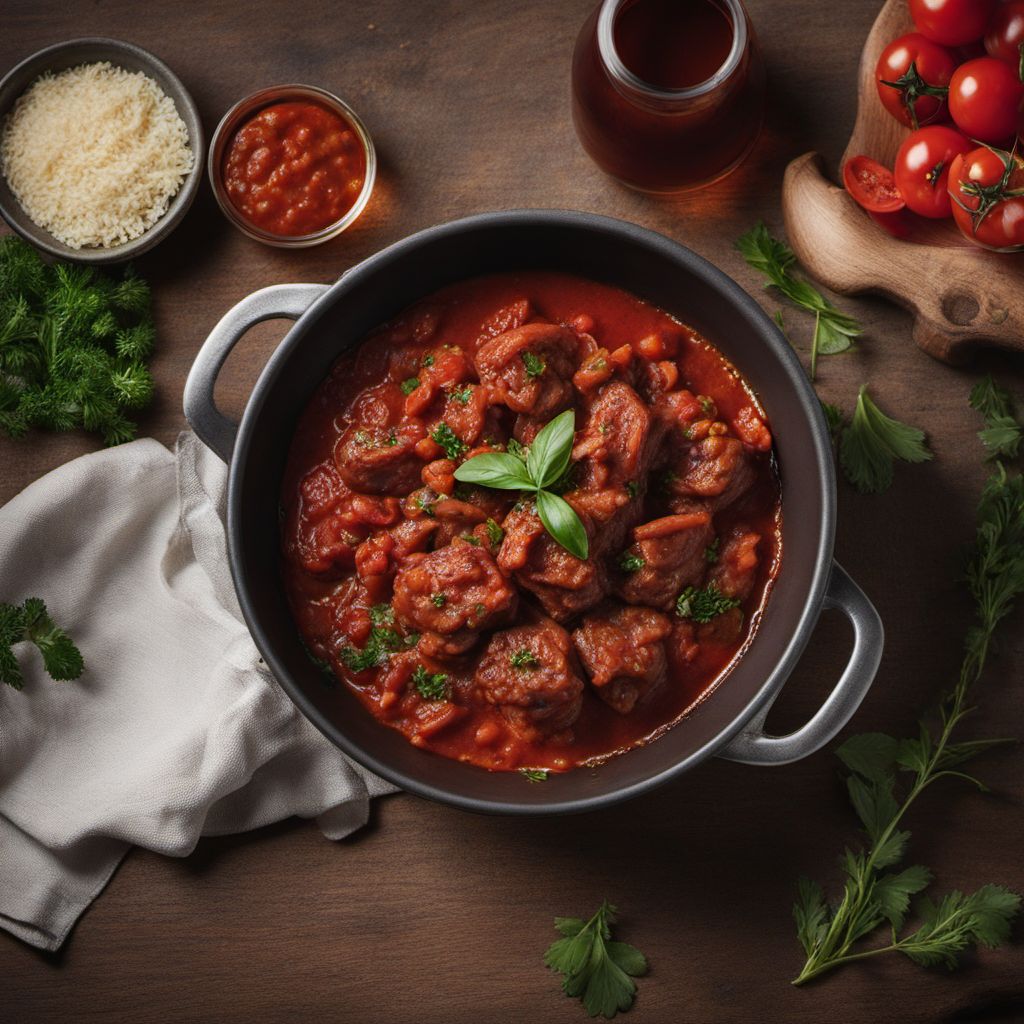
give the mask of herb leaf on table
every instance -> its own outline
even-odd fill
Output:
[[[809,282],[794,276],[790,269],[796,262],[796,256],[787,245],[771,235],[763,223],[759,223],[736,241],[736,246],[748,264],[767,277],[766,287],[774,287],[795,305],[814,314],[815,321],[810,360],[810,379],[815,380],[818,355],[832,355],[847,351],[852,345],[854,339],[864,332],[856,319],[840,310]]]
[[[14,645],[21,642],[31,642],[39,649],[47,675],[56,681],[74,680],[80,677],[84,669],[82,655],[68,634],[54,623],[41,599],[29,598],[20,606],[0,602],[0,682],[19,690],[23,688],[23,676],[14,651]]]
[[[137,428],[128,415],[146,405],[152,396],[153,382],[146,365],[156,337],[149,312],[149,286],[129,268],[117,277],[89,267],[60,263],[48,267],[28,244],[14,235],[0,239],[0,432],[19,438],[32,427],[61,431],[81,428],[99,433],[108,446],[134,439]]]
[[[587,1013],[592,1017],[600,1015],[609,1019],[632,1006],[637,991],[633,977],[645,975],[648,968],[645,956],[630,944],[611,940],[611,928],[616,918],[616,908],[605,900],[595,914],[587,921],[577,918],[555,918],[555,928],[563,937],[555,941],[545,953],[544,962],[550,968],[563,974],[563,989],[567,996],[580,998]]]
[[[982,675],[999,626],[1024,590],[1024,476],[1008,473],[1000,462],[983,490],[977,513],[976,536],[965,579],[975,606],[975,621],[967,631],[959,676],[954,686],[943,696],[935,713],[922,717],[916,736],[900,739],[876,732],[852,736],[836,752],[848,770],[847,785],[850,799],[866,833],[866,843],[858,850],[845,849],[840,862],[845,877],[841,899],[830,905],[819,885],[806,879],[799,880],[793,913],[806,961],[793,984],[803,984],[843,964],[897,951],[922,966],[956,968],[961,953],[973,945],[998,946],[1009,938],[1011,923],[1020,910],[1021,896],[1001,886],[989,884],[968,895],[953,890],[936,904],[922,897],[913,909],[920,922],[916,930],[902,932],[914,897],[930,886],[932,874],[922,865],[892,871],[903,859],[912,835],[900,827],[908,811],[923,792],[940,779],[957,780],[985,789],[984,783],[960,769],[965,762],[1006,740],[990,739],[953,742],[956,729],[971,712],[970,696]],[[891,939],[883,944],[860,945],[886,923]],[[972,405],[996,408],[976,389],[971,398]],[[897,446],[911,442],[904,436]]]
[[[1015,416],[1015,405],[1010,393],[995,383],[989,374],[973,388],[970,397],[970,405],[984,417],[985,427],[978,435],[988,452],[990,458],[1014,458],[1019,454],[1021,442],[1024,433]]]

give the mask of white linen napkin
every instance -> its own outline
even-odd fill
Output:
[[[103,888],[131,843],[171,856],[189,855],[200,837],[250,830],[292,815],[315,817],[328,838],[339,839],[366,824],[370,798],[395,789],[347,759],[300,714],[265,668],[242,620],[229,574],[224,525],[226,467],[191,434],[181,434],[175,455],[154,440],[142,440],[79,458],[40,479],[0,509],[0,600],[15,603],[36,595],[44,600],[56,623],[69,632],[84,656],[86,670],[78,681],[55,682],[46,677],[36,651],[19,648],[26,684],[20,693],[0,684],[0,926],[34,946],[58,949],[82,912]]]

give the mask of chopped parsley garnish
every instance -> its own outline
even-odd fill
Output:
[[[719,552],[720,538],[716,537],[705,549],[704,555],[705,561],[709,564],[716,564],[719,557]]]
[[[371,606],[368,610],[369,617],[372,625],[378,626],[387,625],[392,625],[394,622],[394,613],[390,604],[384,603]]]
[[[420,663],[414,671],[411,678],[412,685],[424,700],[438,701],[448,699],[450,691],[448,683],[448,675],[444,673],[431,673]]]
[[[493,518],[487,518],[485,525],[489,541],[492,547],[496,547],[502,542],[504,535],[504,531]]]
[[[474,546],[480,547],[480,539],[469,533],[464,533],[460,535],[460,539]]]
[[[622,570],[630,573],[638,571],[646,565],[645,559],[639,555],[631,553],[627,551],[620,558],[619,565]]]
[[[625,490],[628,496],[632,499],[636,497],[639,492],[639,484],[634,481],[630,481],[625,484]]]
[[[510,438],[506,446],[507,453],[524,462],[525,463],[529,453],[529,448],[523,445],[514,438]]]
[[[420,386],[420,381],[418,377],[411,377],[401,382],[400,387],[403,394],[407,396]]]
[[[457,436],[446,422],[441,421],[432,432],[431,437],[445,452],[449,459],[458,460],[468,449],[468,445]]]
[[[716,617],[731,609],[739,606],[741,602],[737,599],[728,597],[722,594],[716,585],[712,583],[700,590],[691,586],[686,588],[679,596],[676,603],[676,613],[680,618],[689,619],[699,623],[707,623]]]
[[[513,653],[510,657],[510,663],[512,667],[519,669],[532,669],[538,667],[540,663],[535,654],[527,648],[521,648]]]
[[[431,595],[430,598],[431,602],[436,608],[444,608],[447,599],[444,593],[439,592]]]
[[[708,396],[699,396],[698,399],[702,412],[706,417],[710,417],[715,412],[715,407],[713,402]]]
[[[450,397],[455,401],[465,406],[471,399],[473,390],[471,385],[467,385],[462,388],[453,388],[449,393]]]
[[[435,358],[433,354],[429,354],[421,360],[421,367],[429,367],[433,366],[435,362]]]
[[[534,783],[546,781],[549,775],[548,769],[526,768],[519,768],[519,773],[530,782]]]
[[[434,501],[426,497],[422,494],[417,494],[415,500],[416,506],[429,518],[435,518],[435,513],[433,509]]]
[[[398,440],[396,431],[393,429],[391,429],[384,443],[387,446],[392,447],[396,445]]]
[[[546,371],[546,364],[540,357],[530,352],[523,352],[522,358],[527,376],[532,379],[540,376]]]

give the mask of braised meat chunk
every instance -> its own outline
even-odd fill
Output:
[[[458,654],[472,646],[481,630],[496,627],[515,614],[518,593],[499,569],[490,553],[480,544],[457,538],[452,544],[429,553],[413,554],[406,559],[395,578],[393,606],[398,619],[405,627],[424,634],[433,654]],[[434,641],[430,634],[443,638],[443,644]]]
[[[662,683],[666,675],[667,661],[664,641],[672,633],[672,624],[668,617],[650,608],[620,605],[609,611],[600,611],[587,616],[573,634],[573,641],[585,670],[601,699],[621,714],[627,714],[653,689]]]
[[[668,479],[667,488],[671,496],[670,503],[679,502],[680,510],[689,507],[689,501],[694,498],[711,499],[714,510],[724,508],[744,494],[753,483],[754,473],[749,456],[742,442],[735,438],[724,434],[710,434],[689,447]]]
[[[424,435],[424,428],[419,421],[402,417],[402,393],[396,385],[388,383],[365,391],[354,405],[351,421],[339,438],[334,451],[334,462],[343,481],[353,490],[373,494],[404,495],[418,485],[423,464],[414,448]]]
[[[580,677],[569,633],[554,622],[546,619],[538,623],[506,630],[493,635],[476,669],[475,682],[487,702],[498,707],[505,718],[515,730],[527,736],[548,736],[566,729],[575,722],[581,710],[584,684]]]
[[[758,549],[761,539],[759,534],[743,526],[736,526],[729,533],[719,550],[717,560],[709,572],[708,583],[715,586],[725,597],[744,601],[750,594],[755,583],[759,560]]]
[[[502,524],[505,534],[498,556],[498,564],[502,571],[513,576],[517,584],[532,593],[551,617],[560,622],[564,622],[596,604],[609,590],[609,581],[602,561],[594,557],[583,560],[576,557],[559,544],[544,528],[533,504],[525,503],[514,508]],[[586,514],[577,509],[587,531],[593,554],[594,530]]]
[[[709,511],[697,511],[667,516],[638,526],[633,531],[633,542],[620,559],[619,567],[625,575],[616,590],[623,599],[634,604],[643,604],[669,610],[682,589],[699,581],[703,575],[707,564],[706,551],[714,536]]]
[[[636,489],[643,485],[651,457],[661,437],[660,423],[654,420],[648,407],[628,384],[616,380],[603,387],[591,405],[585,423],[576,440],[572,456],[579,464],[578,484],[588,488],[623,487],[630,485]]]
[[[529,323],[507,331],[481,345],[476,354],[475,365],[480,381],[491,388],[495,399],[515,412],[528,413],[540,418],[549,418],[571,405],[573,397],[572,377],[575,370],[579,342],[576,334],[568,328],[548,323]]]

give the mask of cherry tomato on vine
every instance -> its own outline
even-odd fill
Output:
[[[892,172],[880,163],[864,155],[859,155],[848,159],[843,168],[843,179],[846,189],[859,205],[869,211],[877,213],[890,213],[901,209],[905,204],[896,185]]]
[[[985,48],[988,54],[1009,64],[1018,70],[1019,76],[1024,79],[1024,24],[1024,0],[1010,0],[999,5],[991,18],[984,39]]]
[[[1005,63],[992,57],[983,57],[961,64],[951,78],[948,101],[950,113],[957,127],[967,135],[981,142],[1002,143],[1009,139],[1016,131],[1021,103],[1024,98],[1024,86],[1015,70]]]
[[[894,40],[883,50],[876,67],[875,78],[880,99],[887,110],[903,124],[914,128],[940,118],[945,110],[949,83],[958,63],[954,54],[946,48],[929,40],[919,33],[909,33]]]
[[[997,0],[909,0],[909,9],[917,30],[932,41],[948,46],[960,46],[979,39],[983,36]]]
[[[947,187],[951,164],[958,155],[968,152],[973,146],[966,137],[952,128],[941,125],[933,125],[912,132],[904,141],[897,153],[894,170],[895,183],[910,210],[928,218],[942,218],[951,216],[951,202]]]
[[[980,147],[956,158],[950,168],[948,186],[955,220],[962,234],[979,245],[1000,251],[1024,251],[1024,157],[1002,150]]]

